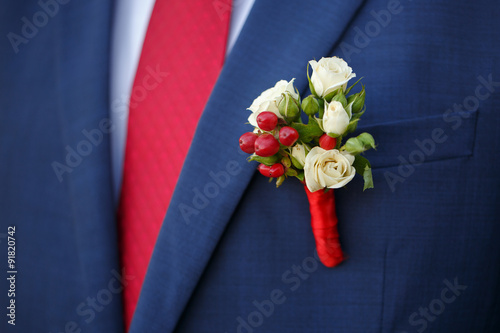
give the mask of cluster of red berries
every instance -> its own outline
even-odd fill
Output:
[[[289,126],[284,126],[279,129],[278,139],[276,139],[274,135],[269,133],[259,133],[247,132],[240,137],[239,142],[240,148],[245,152],[251,154],[255,153],[257,155],[263,157],[271,157],[279,152],[281,145],[288,147],[292,146],[299,139],[299,134],[296,129]],[[272,112],[266,111],[260,113],[256,119],[259,128],[262,130],[267,132],[274,131],[278,125],[279,120],[276,114]],[[258,169],[263,176],[276,178],[282,176],[285,172],[285,167],[280,163],[276,163],[271,166],[263,164],[259,165]]]

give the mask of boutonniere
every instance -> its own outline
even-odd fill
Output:
[[[266,90],[254,100],[249,109],[252,112],[248,120],[255,130],[243,134],[239,140],[240,149],[252,155],[247,160],[259,162],[257,169],[263,175],[275,181],[278,188],[287,178],[294,177],[304,184],[310,207],[312,229],[315,239],[318,256],[325,266],[330,267],[338,265],[344,258],[340,245],[337,224],[335,205],[334,190],[343,187],[353,179],[357,172],[364,178],[364,189],[373,188],[371,168],[369,161],[360,154],[371,148],[375,148],[374,138],[368,133],[362,133],[355,137],[347,137],[356,130],[360,118],[365,111],[365,86],[358,93],[350,93],[360,80],[348,87],[348,81],[357,76],[343,59],[333,57],[309,62],[307,69],[307,75],[311,94],[302,99],[293,84],[294,79],[288,82],[284,80],[277,82],[275,86]]]

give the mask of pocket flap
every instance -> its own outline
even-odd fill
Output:
[[[373,169],[378,168],[396,166],[401,164],[410,163],[414,164],[460,157],[466,157],[472,155],[474,144],[476,123],[478,111],[456,112],[422,118],[417,118],[386,123],[361,128],[356,132],[367,132],[373,135],[377,146],[377,150],[366,151],[365,157],[369,159]]]

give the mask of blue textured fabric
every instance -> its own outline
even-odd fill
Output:
[[[130,332],[228,332],[500,332],[500,247],[498,155],[500,142],[498,106],[500,102],[500,4],[492,0],[433,0],[271,1],[257,0],[227,61],[202,117],[157,242]],[[8,226],[16,225],[16,332],[123,332],[119,283],[133,277],[121,276],[118,263],[115,221],[110,172],[108,79],[109,35],[112,8],[109,1],[60,1],[58,11],[20,44],[16,54],[8,33],[23,34],[24,17],[31,22],[44,19],[35,13],[44,10],[38,1],[3,1],[0,17],[0,117],[0,261],[7,263]],[[256,164],[247,162],[237,145],[239,135],[250,130],[247,108],[255,97],[281,79],[295,79],[302,96],[307,92],[306,61],[332,55],[345,58],[367,87],[366,111],[359,128],[374,134],[379,150],[366,153],[372,162],[375,188],[362,193],[362,179],[357,179],[336,193],[341,241],[347,260],[336,268],[325,268],[316,259],[306,196],[300,183],[288,179],[279,190],[255,171]],[[1,332],[15,331],[7,322],[9,282],[0,278]]]
[[[0,332],[123,332],[117,244],[110,171],[109,133],[107,135],[109,38],[111,14],[111,1],[1,1],[0,28],[2,39],[0,46],[0,132],[2,136],[0,142],[0,257],[2,270],[0,283],[1,305]],[[8,226],[15,226],[16,271],[15,297],[6,296],[11,284],[6,280],[7,262]],[[10,299],[15,299],[15,327],[7,323]]]

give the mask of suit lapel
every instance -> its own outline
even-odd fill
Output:
[[[226,62],[201,118],[155,247],[131,329],[132,333],[151,326],[169,332],[173,330],[239,201],[256,168],[255,163],[246,163],[246,155],[239,150],[238,139],[241,134],[252,129],[246,122],[250,113],[246,109],[259,94],[279,80],[297,78],[296,87],[304,93],[308,85],[305,76],[307,61],[328,55],[339,40],[345,28],[354,16],[362,1],[323,1],[312,7],[305,1],[261,1],[257,0],[233,49]]]

